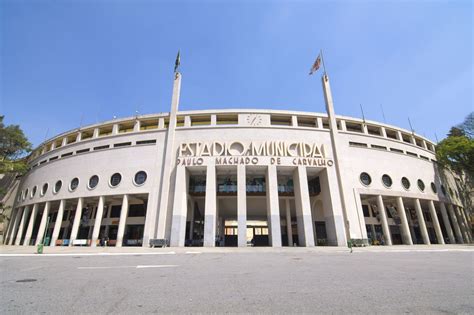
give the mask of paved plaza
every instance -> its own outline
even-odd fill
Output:
[[[0,286],[1,294],[0,313],[208,313],[417,313],[474,314],[473,268],[474,248],[467,246],[395,246],[388,248],[356,248],[352,254],[346,248],[247,248],[243,249],[169,248],[162,249],[124,248],[45,248],[45,255],[35,255],[33,247],[0,247]]]

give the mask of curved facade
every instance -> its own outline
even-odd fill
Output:
[[[50,245],[85,245],[96,246],[106,241],[108,246],[148,246],[151,239],[165,239],[172,246],[324,246],[346,246],[349,239],[362,244],[405,244],[467,243],[472,241],[467,214],[459,197],[457,179],[450,173],[438,171],[433,143],[417,134],[389,125],[347,117],[305,112],[258,110],[177,111],[180,78],[177,74],[171,113],[139,116],[109,121],[69,131],[52,138],[38,147],[29,158],[30,170],[22,177],[11,222],[7,231],[6,244],[33,245],[45,240]]]

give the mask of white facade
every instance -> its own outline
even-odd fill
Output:
[[[45,234],[51,246],[81,244],[96,246],[100,240],[108,240],[108,246],[148,245],[150,239],[166,239],[171,246],[195,245],[214,246],[313,246],[323,245],[346,246],[349,239],[362,244],[471,243],[472,237],[468,216],[459,197],[456,179],[452,174],[438,170],[433,143],[423,137],[393,126],[333,114],[328,78],[322,80],[329,115],[305,112],[261,110],[178,111],[181,75],[177,72],[170,114],[147,115],[115,120],[70,131],[48,140],[35,150],[29,160],[31,170],[22,177],[11,222],[6,233],[5,244],[32,245],[40,243]],[[147,178],[142,184],[135,181],[138,172],[144,172]],[[118,173],[122,179],[115,187],[110,177]],[[94,175],[98,177],[97,187],[90,187],[89,182]],[[370,182],[362,183],[361,173],[370,175]],[[78,179],[77,189],[70,188],[74,178]],[[409,181],[410,187],[403,187],[402,178]],[[59,180],[62,188],[55,189]]]

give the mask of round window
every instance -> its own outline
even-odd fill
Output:
[[[410,187],[410,185],[411,185],[409,180],[407,179],[409,178],[403,177],[401,180],[402,185],[407,191]]]
[[[385,173],[382,177],[382,181],[384,185],[384,186],[388,188],[392,186],[392,180],[390,176],[386,174]]]
[[[111,186],[115,187],[119,185],[121,181],[122,177],[121,174],[117,173],[116,173],[112,175],[110,181]]]
[[[70,190],[72,191],[76,190],[79,184],[79,179],[77,178],[75,178],[71,181],[70,186]]]
[[[433,181],[431,184],[431,188],[434,193],[437,193],[437,189],[435,184]]]
[[[55,187],[54,192],[57,193],[59,192],[62,186],[62,182],[63,181],[59,180],[55,183]]]
[[[142,171],[140,171],[136,173],[134,178],[135,184],[140,185],[144,184],[147,178],[147,176],[146,172]]]
[[[34,186],[31,193],[31,197],[32,199],[35,195],[37,190],[37,186]]]
[[[445,185],[441,185],[441,190],[444,196],[445,194],[446,196],[446,190],[444,186]]]
[[[45,195],[46,191],[47,193],[48,187],[48,183],[45,183],[42,187],[41,194],[42,196]]]
[[[23,196],[23,200],[25,200],[27,198],[29,190],[27,189],[26,188],[24,195]]]
[[[419,189],[423,192],[425,190],[425,186],[424,182],[420,179],[418,179],[417,184]]]
[[[371,184],[371,178],[369,174],[365,172],[364,172],[360,174],[360,180],[362,183],[363,184],[367,186]]]
[[[93,189],[94,188],[98,185],[99,179],[100,178],[96,175],[92,176],[89,180],[89,188]]]

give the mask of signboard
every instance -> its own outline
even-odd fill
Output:
[[[190,166],[197,166],[209,164],[211,158],[215,165],[281,165],[296,166],[300,165],[318,167],[325,167],[333,165],[333,160],[327,159],[324,146],[305,142],[277,141],[252,141],[248,142],[234,141],[220,142],[222,141],[213,141],[209,142],[184,142],[180,144],[178,151],[177,165]]]

